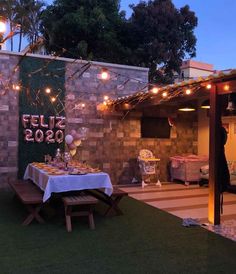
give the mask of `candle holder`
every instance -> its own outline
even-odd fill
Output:
[[[68,166],[70,159],[71,161],[71,156],[69,152],[65,152],[64,155],[63,159],[64,159],[65,166],[65,170],[68,171],[69,170]]]

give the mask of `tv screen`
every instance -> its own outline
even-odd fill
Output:
[[[170,138],[170,126],[167,117],[142,117],[141,122],[141,137],[144,138]]]

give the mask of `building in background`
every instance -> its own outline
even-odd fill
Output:
[[[212,64],[210,64],[202,62],[190,60],[186,60],[184,61],[183,61],[181,66],[180,69],[181,71],[179,75],[176,75],[175,80],[175,82],[177,82],[185,80],[193,79],[197,77],[203,76],[207,76],[216,72],[214,69]]]

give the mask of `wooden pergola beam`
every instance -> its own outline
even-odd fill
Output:
[[[208,214],[208,220],[215,225],[220,224],[220,199],[219,180],[218,173],[219,165],[219,161],[220,155],[219,154],[221,118],[221,110],[219,96],[217,86],[213,85],[210,91],[210,123],[209,146],[209,191]]]

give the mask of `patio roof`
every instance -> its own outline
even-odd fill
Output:
[[[221,138],[219,133],[221,128],[221,115],[222,113],[220,96],[232,93],[236,93],[236,69],[233,69],[224,71],[204,77],[200,77],[196,79],[159,87],[154,94],[152,89],[146,88],[151,85],[147,85],[145,90],[137,92],[131,95],[125,96],[105,102],[105,106],[111,110],[129,110],[157,105],[175,103],[173,104],[181,103],[188,100],[196,100],[202,97],[208,97],[210,101],[209,128],[210,137],[209,144],[209,165],[210,169],[209,176],[209,193],[208,216],[209,221],[216,225],[220,223],[220,183],[218,173],[220,166],[220,160],[221,154],[220,150]]]
[[[191,100],[198,99],[202,97],[209,97],[209,91],[210,87],[209,84],[213,85],[217,85],[218,89],[218,94],[226,94],[231,93],[236,91],[236,69],[229,69],[231,70],[221,71],[218,73],[207,76],[200,77],[193,79],[159,87],[152,85],[147,86],[144,91],[139,91],[131,95],[123,96],[113,100],[109,100],[106,105],[111,108],[128,109],[140,108],[167,103],[175,103],[182,102],[187,100]],[[157,87],[156,93],[152,92],[154,87]]]

